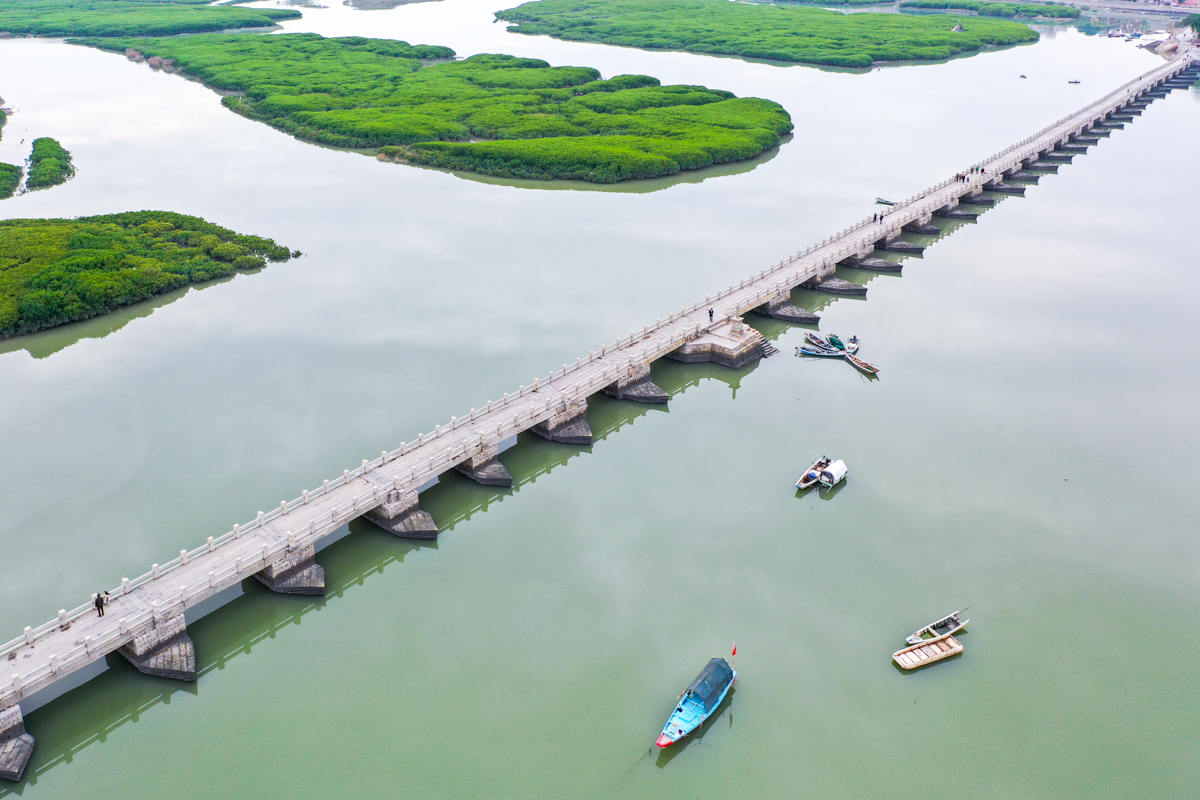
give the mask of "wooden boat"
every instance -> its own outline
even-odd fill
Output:
[[[807,489],[819,483],[820,473],[832,462],[827,456],[822,456],[812,464],[796,484],[797,489]]]
[[[818,334],[808,331],[804,332],[804,337],[807,343],[816,347],[831,350],[837,349],[828,341]]]
[[[844,343],[835,335],[831,334],[828,338],[829,343],[836,349],[850,353],[854,353],[858,351],[859,343],[856,336],[852,336]]]
[[[843,460],[838,460],[833,462],[821,470],[818,479],[821,485],[826,488],[831,488],[838,483],[844,480],[848,474],[848,468]]]
[[[945,659],[963,652],[963,646],[950,633],[924,641],[920,644],[910,646],[902,649],[893,654],[893,661],[903,669],[910,670]]]
[[[668,720],[656,742],[657,747],[665,748],[697,729],[719,706],[736,680],[737,673],[724,658],[717,657],[710,660],[698,676],[677,699],[676,707]]]
[[[891,206],[896,204],[895,202],[880,197],[876,197],[876,204],[883,204]]]
[[[862,372],[872,375],[878,372],[878,368],[850,353],[844,353],[845,359]]]
[[[809,346],[801,346],[796,348],[798,352],[804,355],[823,357],[829,357],[840,358],[848,354],[838,350]]]
[[[919,644],[927,640],[958,632],[964,629],[969,621],[964,621],[959,617],[960,611],[956,611],[914,632],[905,639],[908,644]]]

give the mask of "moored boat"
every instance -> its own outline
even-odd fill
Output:
[[[799,489],[807,489],[815,485],[819,482],[821,471],[831,464],[831,460],[825,455],[816,460],[797,482],[795,486]]]
[[[969,620],[964,621],[959,617],[960,611],[956,611],[914,632],[905,639],[908,644],[919,644],[927,640],[958,632],[965,628]]]
[[[796,348],[798,352],[804,355],[823,357],[829,357],[840,358],[846,355],[843,351],[812,346],[801,346]]]
[[[851,364],[864,373],[872,375],[877,373],[880,369],[861,359],[850,353],[846,353],[845,357]]]
[[[718,708],[736,679],[737,673],[724,658],[718,657],[710,660],[698,676],[678,698],[676,706],[656,742],[657,747],[665,748],[694,731]]]
[[[894,662],[903,669],[910,670],[933,663],[963,653],[963,645],[952,635],[964,630],[969,620],[963,620],[958,616],[961,612],[957,611],[916,631],[905,639],[909,646],[894,653],[892,657]]]
[[[844,480],[848,474],[848,468],[843,460],[837,460],[829,464],[820,471],[818,480],[821,485],[826,488],[831,488],[838,483]]]
[[[894,662],[903,669],[910,670],[945,659],[963,652],[963,646],[950,633],[937,638],[926,640],[921,643],[904,648],[894,653],[892,657]]]
[[[805,341],[810,345],[820,348],[829,349],[836,349],[824,338],[818,334],[810,331],[805,331],[804,334]]]
[[[851,336],[844,344],[838,336],[831,334],[828,338],[828,342],[835,348],[850,353],[856,353],[859,347],[859,339],[855,336]]]

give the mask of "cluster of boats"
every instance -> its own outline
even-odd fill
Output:
[[[826,488],[831,488],[839,482],[845,480],[848,473],[848,469],[844,461],[840,460],[835,461],[823,455],[815,461],[796,483],[796,487],[801,490],[805,490],[819,484]]]
[[[962,620],[959,615],[962,611],[956,611],[914,632],[905,639],[909,646],[901,649],[893,654],[893,661],[904,670],[911,670],[963,653],[963,645],[952,635],[964,631],[969,620]]]
[[[667,748],[699,729],[708,718],[719,708],[739,675],[726,659],[716,656],[710,660],[700,673],[678,697],[675,706],[655,744],[660,748]],[[969,621],[960,617],[961,611],[956,611],[914,632],[905,639],[908,646],[893,654],[892,660],[904,670],[911,670],[963,653],[963,646],[953,635],[964,631]],[[829,463],[824,457],[820,460],[827,463],[820,474],[837,465],[841,465],[843,479],[845,474],[843,461]]]
[[[841,358],[849,362],[853,366],[865,374],[873,375],[880,371],[877,367],[856,356],[860,344],[857,336],[852,336],[844,342],[836,335],[831,334],[827,337],[823,337],[818,334],[806,331],[804,335],[806,344],[796,348],[798,354],[810,356],[832,358]]]

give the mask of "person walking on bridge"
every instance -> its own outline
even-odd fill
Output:
[[[714,311],[711,307],[708,311],[708,314],[711,324],[714,320]]]

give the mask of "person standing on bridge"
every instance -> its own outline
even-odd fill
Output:
[[[95,595],[94,604],[99,616],[104,617],[104,593],[99,593]]]
[[[711,324],[714,320],[714,311],[711,307],[708,311],[708,314]]]

